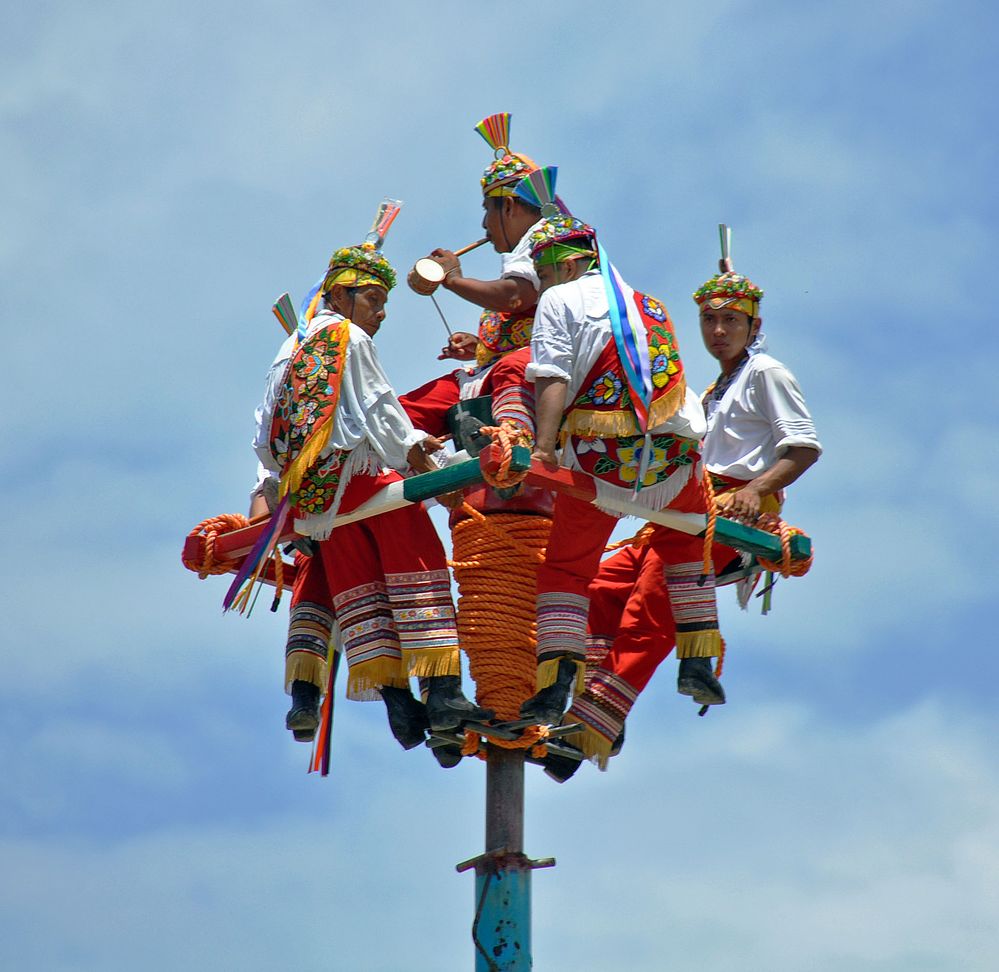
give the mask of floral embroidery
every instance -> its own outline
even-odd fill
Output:
[[[619,487],[629,488],[634,486],[642,467],[645,439],[642,435],[599,440],[602,446],[599,450],[593,447],[591,440],[573,437],[573,448],[582,469],[595,477]],[[663,482],[680,469],[691,465],[697,459],[697,444],[695,440],[668,435],[659,435],[650,440],[647,466],[640,485],[647,488]]]
[[[666,321],[667,315],[665,308],[659,301],[652,297],[647,295],[642,295],[642,308],[647,315],[657,321],[662,322]]]
[[[307,435],[309,428],[315,423],[315,415],[318,405],[315,401],[303,401],[296,404],[291,416],[292,431],[292,435],[303,436]]]
[[[666,327],[652,326],[650,333],[650,344],[649,348],[652,378],[653,383],[656,388],[664,388],[669,382],[671,377],[680,370],[680,356],[676,348],[670,332]],[[652,300],[652,298],[643,298],[643,300]],[[663,313],[665,318],[665,309]],[[657,305],[662,308],[661,304]]]
[[[343,450],[334,450],[331,454],[312,470],[292,497],[293,504],[304,514],[325,512],[334,496],[340,481],[340,475],[347,452]]]
[[[623,386],[621,380],[609,371],[599,377],[590,388],[587,393],[588,399],[599,405],[613,405],[620,399]]]
[[[282,480],[315,434],[323,434],[323,427],[329,428],[337,409],[342,368],[349,339],[349,323],[339,322],[325,328],[304,343],[293,358],[278,397],[269,435],[271,452],[282,471]],[[340,450],[335,450],[319,462],[297,472],[292,480],[299,485],[291,491],[291,501],[301,514],[318,513],[328,508],[336,493],[345,456]]]
[[[600,453],[606,453],[607,449],[606,440],[593,436],[580,436],[575,441],[575,450],[577,455],[592,451]]]

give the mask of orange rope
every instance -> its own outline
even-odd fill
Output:
[[[609,544],[604,548],[605,552],[609,552],[630,545],[640,547],[649,544],[655,526],[650,522],[644,525],[635,535],[627,539]]]
[[[284,590],[284,563],[279,544],[275,546],[273,554],[275,579],[275,591],[271,609],[272,611],[276,611],[280,603]]]
[[[526,438],[523,432],[507,422],[502,422],[498,427],[483,426],[480,431],[492,438],[493,444],[499,447],[501,451],[500,470],[494,474],[483,473],[483,477],[488,484],[497,488],[507,488],[517,485],[526,478],[526,471],[518,473],[510,473],[513,445],[525,444]]]
[[[814,557],[814,552],[805,560],[792,561],[790,547],[791,537],[797,534],[801,535],[803,531],[789,525],[776,514],[769,513],[760,515],[755,525],[759,528],[780,536],[782,555],[780,563],[759,558],[759,563],[767,570],[777,573],[786,578],[792,576],[802,576],[808,572],[812,565]]]
[[[202,521],[188,534],[189,538],[204,534],[204,542],[203,555],[200,561],[190,560],[182,555],[182,561],[185,567],[197,573],[201,580],[210,575],[218,575],[231,571],[235,562],[230,560],[215,561],[214,551],[216,540],[219,535],[231,532],[249,525],[249,520],[241,514],[222,514]]]
[[[468,655],[470,672],[477,685],[477,703],[494,710],[500,722],[518,720],[520,705],[536,691],[536,620],[535,616],[536,568],[541,561],[552,523],[547,517],[518,514],[493,514],[486,516],[465,504],[463,509],[469,516],[453,527],[454,558],[451,564],[458,586],[457,622],[460,640]],[[498,741],[491,738],[489,743],[508,748],[543,748],[542,727],[529,727],[517,741]],[[465,738],[470,753],[477,750],[478,743]]]
[[[546,755],[547,751],[546,741],[550,731],[548,726],[537,725],[526,727],[521,736],[515,740],[504,740],[492,737],[488,737],[489,744],[499,748],[512,749],[530,748],[530,756],[540,759]],[[483,737],[479,734],[472,730],[466,729],[464,735],[464,742],[461,749],[462,756],[476,756],[483,760],[487,758],[486,754],[481,747]]]
[[[707,498],[707,524],[704,537],[703,558],[702,572],[705,577],[714,572],[712,550],[716,528],[716,523],[718,515],[718,505],[711,477],[706,467],[703,467],[702,482]]]

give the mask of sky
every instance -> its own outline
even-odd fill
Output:
[[[425,750],[403,752],[389,734],[381,704],[338,701],[331,777],[306,774],[307,751],[283,729],[283,613],[222,616],[223,579],[200,581],[179,564],[184,536],[204,517],[245,510],[253,478],[252,415],[281,335],[269,307],[281,291],[301,298],[335,248],[362,238],[383,195],[405,201],[385,248],[400,271],[435,246],[457,247],[479,237],[479,177],[491,155],[472,127],[491,112],[512,112],[512,147],[559,169],[559,194],[593,226],[625,278],[671,308],[691,385],[704,388],[716,372],[698,337],[692,291],[715,270],[719,221],[734,226],[734,265],[762,286],[769,347],[798,376],[826,452],[791,494],[785,516],[815,539],[816,564],[806,578],[779,582],[771,615],[739,611],[730,590],[720,595],[728,703],[703,719],[675,690],[675,663],[668,659],[631,714],[626,745],[605,774],[588,764],[562,787],[528,766],[525,851],[559,863],[533,875],[533,951],[537,970],[898,972],[994,969],[999,940],[999,777],[995,605],[997,514],[987,484],[997,477],[995,363],[999,348],[987,291],[996,249],[995,23],[985,2],[631,2],[619,10],[588,2],[505,10],[479,3],[123,2],[40,0],[0,12],[0,274],[4,381],[0,494],[16,536],[0,563],[5,621],[0,638],[0,966],[50,972],[201,969],[449,972],[472,967],[473,878],[453,866],[483,851],[484,767],[474,759],[443,772]],[[384,367],[401,392],[435,376],[444,332],[430,303],[400,286],[377,342]],[[495,277],[498,257],[484,247],[464,259],[467,274]],[[454,328],[474,328],[471,308],[447,293],[441,304]]]

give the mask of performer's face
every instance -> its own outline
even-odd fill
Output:
[[[508,196],[497,199],[492,197],[485,197],[482,202],[484,213],[481,224],[486,236],[493,245],[495,250],[501,253],[510,252],[519,240],[510,240],[511,230],[511,202]]]
[[[761,323],[759,319],[752,319],[745,313],[730,307],[715,309],[705,305],[700,310],[700,321],[702,338],[709,353],[722,363],[738,360],[756,336]]]
[[[371,337],[375,336],[385,316],[385,307],[388,297],[387,291],[377,286],[370,285],[357,288],[344,289],[345,304],[339,312],[351,320]]]
[[[542,265],[534,264],[539,277],[539,293],[543,292],[550,287],[577,279],[586,271],[587,261],[583,259],[574,259],[553,264]]]

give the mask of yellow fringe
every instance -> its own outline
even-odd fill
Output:
[[[286,494],[296,492],[306,474],[319,457],[329,440],[333,426],[335,411],[317,426],[304,444],[302,450],[292,463],[287,466],[281,478],[279,488],[279,498],[283,498]]]
[[[328,677],[328,666],[326,661],[307,651],[294,651],[286,656],[285,669],[285,691],[290,695],[292,682],[297,680],[306,681],[318,687],[322,693],[326,691]]]
[[[585,757],[596,764],[601,771],[606,771],[610,757],[613,743],[591,727],[583,724],[583,730],[569,734],[561,738],[581,749]],[[572,721],[568,715],[564,721]]]
[[[676,636],[676,658],[717,657],[722,654],[722,640],[719,630],[711,631],[689,632],[678,632]]]
[[[402,688],[409,688],[409,681],[398,659],[386,658],[378,658],[350,666],[346,695],[349,699],[357,701],[369,701],[381,699],[379,688],[386,685]]]
[[[536,687],[538,691],[552,685],[556,680],[561,657],[539,663],[537,671]],[[575,660],[576,671],[573,688],[574,695],[582,694],[585,689],[585,661]]]
[[[578,408],[570,411],[564,421],[562,431],[563,436],[572,435],[587,437],[612,438],[637,435],[641,434],[633,412],[602,412],[586,409]],[[664,423],[674,415],[684,400],[686,389],[686,381],[682,379],[665,395],[653,402],[650,412],[649,428],[653,429]]]
[[[436,648],[420,650],[403,650],[403,667],[410,677],[434,677],[456,675],[461,674],[459,648]]]

